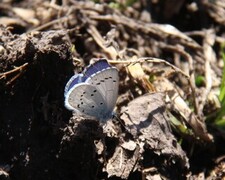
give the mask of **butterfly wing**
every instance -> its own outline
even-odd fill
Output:
[[[100,59],[100,60],[90,65],[84,70],[82,74],[78,74],[73,76],[66,85],[64,94],[65,98],[65,105],[69,110],[76,111],[83,113],[90,116],[93,116],[101,120],[105,120],[111,117],[113,110],[115,106],[118,95],[118,87],[119,81],[118,70],[110,65],[105,59]]]
[[[67,93],[65,99],[65,106],[69,109],[74,111],[78,111],[84,114],[95,117],[101,120],[104,119],[106,119],[108,115],[105,109],[107,105],[102,95],[96,87],[90,84],[86,83],[79,83],[70,89]]]
[[[83,76],[84,75],[82,79],[83,82],[85,82],[88,78],[94,74],[95,74],[101,71],[110,67],[112,67],[107,61],[106,59],[100,59],[94,63],[89,65],[83,72]]]
[[[83,75],[84,74],[77,74],[73,76],[72,76],[68,82],[67,83],[65,87],[64,94],[65,97],[67,93],[73,86],[75,86],[77,84],[81,83]]]
[[[117,100],[118,94],[118,89],[119,81],[118,70],[114,67],[110,67],[106,69],[104,69],[94,74],[87,79],[86,82],[96,87],[100,93],[101,93],[103,98],[106,103],[106,107],[105,111],[107,111],[106,113],[112,114],[112,112],[115,106]]]

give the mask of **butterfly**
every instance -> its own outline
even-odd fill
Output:
[[[99,119],[101,121],[106,121],[112,117],[114,108],[115,107],[118,95],[119,77],[117,68],[112,66],[108,63],[106,59],[99,59],[99,60],[88,66],[82,73],[72,76],[66,85],[64,93],[65,99],[65,107],[70,110],[89,116]]]

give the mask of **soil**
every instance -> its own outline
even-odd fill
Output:
[[[223,0],[211,1],[187,1],[181,0],[167,1],[100,1],[34,1],[25,0],[17,1],[3,0],[0,6],[0,179],[10,180],[21,179],[126,179],[225,179],[225,136],[224,129],[215,125],[216,113],[220,110],[218,95],[222,79],[223,60],[221,54],[221,47],[225,41],[224,27],[225,7]],[[119,92],[114,117],[104,122],[100,121],[94,117],[90,117],[67,110],[64,105],[64,89],[67,82],[74,74],[80,73],[92,63],[101,58],[105,59],[119,70]]]

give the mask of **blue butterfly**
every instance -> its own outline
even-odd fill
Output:
[[[71,78],[66,85],[64,94],[65,98],[65,107],[70,110],[81,113],[85,115],[97,118],[101,121],[105,121],[112,117],[114,107],[115,107],[118,95],[119,77],[117,69],[109,64],[106,59],[100,59],[87,67],[81,74],[77,74],[71,77]]]

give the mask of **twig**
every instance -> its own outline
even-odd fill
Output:
[[[15,75],[11,80],[6,83],[6,85],[9,85],[10,84],[21,75],[22,71],[23,70],[24,70],[27,65],[28,67],[28,63],[26,63],[18,67],[16,67],[16,68],[6,72],[2,73],[0,73],[0,79],[6,78],[7,76],[13,73],[17,72],[19,73]]]
[[[28,64],[29,63],[24,63],[24,64],[18,67],[16,67],[16,68],[6,72],[2,73],[0,73],[0,79],[4,78],[8,75],[17,71],[20,71],[24,69]]]
[[[213,35],[215,35],[210,31],[206,31],[205,33],[205,37],[203,46],[205,58],[205,70],[206,88],[203,90],[201,98],[201,103],[199,105],[199,111],[202,112],[208,98],[208,96],[211,90],[212,86],[212,71],[210,63],[212,63],[216,61],[216,59],[215,55],[211,46],[213,45],[215,41],[215,36],[213,39]]]
[[[189,79],[188,78],[189,82],[192,92],[192,96],[194,104],[194,110],[196,114],[197,114],[200,118],[202,113],[199,111],[198,104],[196,99],[196,95],[195,91],[196,87],[195,85],[195,81],[194,66],[192,57],[190,55],[180,48],[180,46],[165,45],[161,43],[161,46],[165,49],[175,52],[181,55],[182,56],[188,61],[189,69],[190,78]]]
[[[106,44],[105,40],[103,38],[96,28],[97,27],[92,26],[94,25],[89,25],[89,28],[87,30],[89,34],[93,37],[96,42],[105,52],[109,54],[112,59],[116,59],[118,55],[118,53],[115,48],[111,46],[107,47],[103,44]]]
[[[182,71],[182,70],[171,64],[165,60],[157,58],[151,57],[142,57],[144,58],[140,58],[136,60],[119,60],[113,61],[115,60],[109,60],[110,63],[122,63],[124,64],[139,63],[147,62],[152,63],[162,63],[166,65],[171,67],[175,72],[178,72],[182,74],[185,78],[189,79],[190,77],[189,75]]]
[[[90,17],[91,19],[98,20],[110,21],[116,24],[121,24],[125,26],[135,30],[135,31],[139,30],[143,32],[145,34],[152,34],[153,36],[157,36],[158,38],[163,39],[170,37],[173,37],[179,39],[181,44],[185,44],[184,45],[194,49],[201,49],[201,47],[194,41],[190,38],[184,34],[183,34],[177,30],[177,32],[175,31],[165,31],[165,30],[167,26],[166,25],[164,26],[158,24],[150,23],[152,24],[147,24],[140,21],[134,21],[134,20],[121,15],[118,15],[114,14],[112,15],[94,15]],[[172,32],[176,32],[177,33],[172,33]]]
[[[59,23],[63,21],[68,21],[73,19],[73,17],[71,16],[67,17],[63,17],[49,22],[40,26],[30,30],[27,32],[35,31],[39,31],[44,29],[55,24]]]

